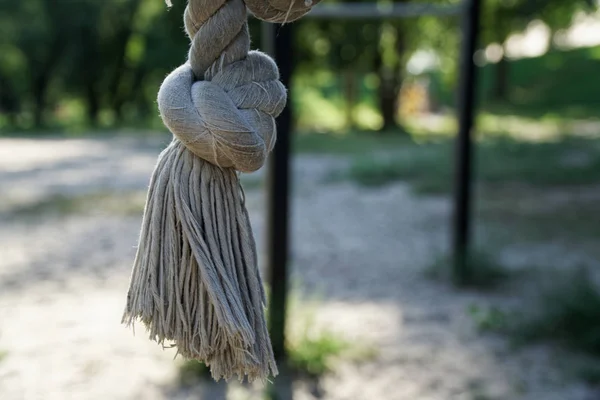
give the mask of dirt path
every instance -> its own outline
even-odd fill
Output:
[[[510,301],[499,296],[460,293],[424,279],[423,270],[447,244],[449,203],[444,199],[415,197],[402,183],[379,190],[365,191],[347,183],[322,185],[322,176],[346,160],[324,156],[300,156],[294,162],[293,235],[293,278],[306,294],[319,292],[322,301],[317,323],[352,340],[373,344],[379,350],[376,359],[357,365],[348,362],[323,381],[325,400],[483,400],[487,399],[558,400],[597,400],[587,387],[564,378],[555,353],[544,346],[510,351],[502,339],[476,334],[466,310],[470,304]],[[57,195],[70,196],[89,193],[145,190],[157,153],[166,140],[143,140],[123,138],[107,140],[0,140],[0,270],[0,350],[7,354],[0,362],[0,398],[5,400],[192,399],[193,395],[173,388],[175,369],[172,350],[163,350],[146,338],[141,326],[135,337],[119,323],[141,217],[137,213],[113,214],[92,210],[82,212],[10,218],[11,207]],[[259,190],[248,190],[248,203],[259,246],[263,246],[264,198]],[[313,399],[306,390],[297,388],[297,399]],[[238,388],[231,391],[234,398],[251,396]]]

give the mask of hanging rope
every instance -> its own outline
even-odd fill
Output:
[[[172,72],[161,85],[158,96],[159,111],[164,122],[174,135],[173,141],[160,155],[150,183],[137,253],[134,263],[123,321],[130,326],[137,318],[144,323],[152,339],[162,344],[173,343],[180,355],[206,362],[216,380],[247,376],[250,381],[276,375],[277,371],[264,317],[265,295],[257,263],[257,253],[240,183],[236,171],[251,172],[259,169],[274,146],[276,137],[275,119],[286,104],[286,90],[279,80],[277,67],[271,58],[259,51],[249,51],[250,45],[246,8],[260,19],[272,22],[290,22],[309,12],[313,2],[286,0],[190,0],[184,14],[185,30],[192,41],[187,62]]]

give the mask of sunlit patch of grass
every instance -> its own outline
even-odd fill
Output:
[[[293,372],[300,376],[316,379],[329,372],[335,370],[337,364],[343,360],[361,363],[374,358],[377,354],[376,349],[365,343],[355,341],[351,342],[338,333],[323,327],[319,328],[315,322],[317,310],[320,304],[318,300],[301,300],[297,294],[289,295],[288,312],[290,322],[287,328],[287,344],[289,365]]]
[[[312,377],[319,377],[332,370],[337,359],[341,356],[351,347],[350,343],[344,340],[338,335],[325,331],[311,336],[307,332],[288,344],[289,360],[290,366],[294,372],[300,375],[306,375]]]
[[[72,214],[92,214],[97,213],[123,215],[137,215],[143,212],[145,201],[145,193],[141,192],[116,192],[103,191],[91,193],[72,195],[54,195],[37,201],[24,204],[15,204],[7,210],[12,217],[18,218],[35,217],[45,215],[62,216]]]

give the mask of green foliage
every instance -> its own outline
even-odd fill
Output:
[[[537,19],[543,21],[554,31],[568,26],[572,21],[573,16],[579,11],[590,12],[596,7],[590,4],[589,0],[574,0],[570,1],[556,0],[490,0],[483,2],[482,23],[483,43],[504,43],[511,34],[525,29],[530,22]]]
[[[555,51],[550,52],[540,57],[519,60],[510,62],[509,89],[508,94],[509,104],[496,106],[497,112],[516,112],[529,114],[535,117],[550,114],[557,114],[579,118],[598,115],[599,100],[595,94],[600,88],[597,83],[584,78],[600,68],[600,48],[594,47],[561,52]],[[490,86],[495,65],[484,67],[482,79],[482,91]],[[560,75],[560,79],[555,78]]]
[[[568,273],[557,274],[554,278],[551,285],[544,289],[540,298],[540,302],[534,315],[528,316],[516,326],[514,331],[520,341],[548,340],[557,341],[569,347],[589,355],[600,356],[600,291],[594,280],[590,270],[582,267]]]
[[[600,46],[562,51],[552,50],[542,56],[515,60],[508,60],[507,97],[505,101],[494,100],[494,90],[499,64],[489,64],[480,68],[479,85],[479,97],[483,108],[503,115],[523,115],[538,118],[542,117],[585,118],[598,116],[599,102],[597,94],[600,90],[600,83],[586,78],[600,69]],[[449,106],[454,104],[454,87],[452,82],[447,82],[442,72],[434,72],[430,74],[433,94],[440,103]]]
[[[178,378],[180,386],[192,386],[200,381],[204,379],[211,379],[210,369],[203,363],[196,360],[186,360],[179,365],[178,372]]]
[[[551,272],[549,282],[542,290],[537,302],[533,308],[529,309],[504,310],[494,306],[486,308],[473,305],[467,311],[480,331],[502,332],[510,336],[514,344],[524,344],[537,341],[547,341],[556,342],[574,350],[582,352],[585,356],[600,357],[600,291],[589,268],[581,267],[573,270],[558,272]],[[600,382],[600,369],[596,362],[586,361],[578,367],[578,374],[591,383]]]
[[[350,344],[344,340],[338,335],[326,331],[314,336],[310,336],[307,331],[297,339],[291,341],[288,345],[290,367],[298,374],[313,377],[319,377],[332,370],[335,360],[339,358],[342,354],[350,348]]]
[[[0,361],[1,361],[6,357],[8,353],[5,351],[0,350]]]
[[[289,366],[296,375],[303,377],[317,379],[336,368],[336,363],[342,359],[352,360],[358,362],[373,358],[376,354],[375,350],[369,346],[356,342],[349,342],[341,335],[326,329],[316,329],[315,314],[319,304],[316,300],[309,301],[301,300],[298,294],[292,294],[289,299],[288,306],[289,324],[287,328],[287,346]]]
[[[600,363],[596,360],[588,360],[576,366],[575,371],[575,375],[582,380],[588,384],[597,386],[600,385]]]
[[[84,0],[53,3],[44,0],[0,1],[0,128],[23,129],[50,127],[85,129],[91,125],[102,127],[129,124],[159,125],[155,102],[157,89],[165,75],[184,60],[189,44],[182,28],[182,16],[186,1],[176,1],[169,10],[163,2],[154,0]],[[426,16],[399,20],[318,20],[307,18],[296,22],[294,54],[298,59],[292,100],[299,110],[299,123],[312,129],[316,119],[335,114],[334,122],[328,120],[327,128],[339,130],[359,127],[377,129],[394,117],[396,95],[406,77],[406,63],[416,51],[435,51],[438,66],[431,78],[438,103],[451,104],[455,87],[460,27],[458,18]],[[579,112],[583,109],[590,115],[597,109],[594,83],[584,78],[598,69],[594,58],[556,60],[558,53],[543,62],[521,60],[510,63],[510,104],[500,104],[508,109],[530,112],[555,111],[567,108]],[[555,31],[568,25],[576,12],[593,10],[589,0],[564,1],[560,0],[491,0],[485,2],[483,15],[484,43],[501,42],[510,34],[522,30],[531,20],[542,19]],[[483,86],[490,87],[495,78],[494,66],[483,69]],[[250,27],[257,47],[261,47],[258,21],[250,20]],[[458,0],[433,0],[437,4],[457,4]],[[415,0],[414,3],[428,3],[432,0]],[[324,82],[317,74],[328,77]]]
[[[503,266],[499,264],[494,256],[487,252],[479,250],[471,253],[467,261],[465,269],[466,269],[465,280],[462,284],[466,287],[477,289],[493,289],[498,287],[512,277],[511,273]],[[430,266],[425,270],[426,276],[432,279],[446,281],[448,282],[453,280],[452,265],[453,260],[448,256],[444,256],[439,258]]]
[[[487,308],[481,307],[475,304],[468,307],[468,313],[471,318],[480,332],[498,332],[507,329],[511,322],[511,316],[506,311],[494,306]]]

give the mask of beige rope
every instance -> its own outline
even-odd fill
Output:
[[[271,58],[259,51],[249,51],[250,41],[247,22],[246,7],[257,17],[272,22],[293,21],[309,11],[312,3],[299,0],[190,0],[184,14],[186,32],[191,40],[188,62],[175,70],[165,79],[159,91],[158,101],[161,118],[174,135],[173,142],[161,153],[151,179],[137,253],[134,263],[123,321],[129,325],[139,318],[146,326],[152,339],[162,344],[173,343],[183,357],[198,359],[209,365],[214,379],[228,379],[237,374],[240,379],[265,379],[277,371],[264,317],[265,296],[257,263],[257,254],[243,195],[236,171],[249,172],[259,169],[274,146],[276,135],[275,120],[286,104],[286,90],[280,82],[277,67]]]

